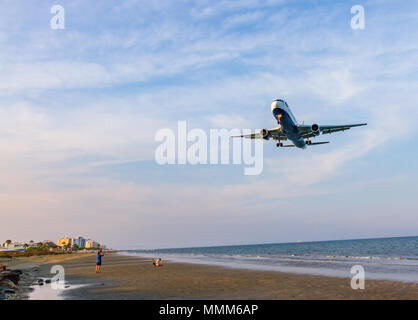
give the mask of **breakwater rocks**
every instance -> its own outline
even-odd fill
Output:
[[[28,296],[32,289],[31,286],[34,281],[36,274],[30,271],[24,271],[17,269],[9,269],[5,264],[0,264],[0,300],[17,300],[28,299]]]
[[[18,290],[18,285],[22,271],[20,270],[8,270],[7,266],[6,266],[2,264],[0,266],[0,299],[6,299],[8,295],[15,295]]]

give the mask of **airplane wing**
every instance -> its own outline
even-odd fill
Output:
[[[274,140],[278,140],[280,139],[282,141],[287,140],[287,137],[281,132],[280,127],[276,127],[278,128],[269,129],[268,131],[269,135],[269,138],[273,138]],[[263,139],[263,136],[261,132],[256,133],[247,134],[239,135],[234,135],[231,137],[239,137],[251,139]]]
[[[367,123],[360,123],[362,124],[358,124],[336,125],[319,125],[319,129],[322,134],[328,134],[336,132],[348,130],[353,127],[355,127],[367,125]],[[300,133],[301,133],[303,138],[307,138],[314,137],[317,135],[312,130],[312,126],[308,125],[298,125],[298,129]]]

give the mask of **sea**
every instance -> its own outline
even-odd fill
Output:
[[[377,279],[418,283],[418,236],[403,237],[345,240],[304,242],[222,246],[143,250],[128,250],[121,253],[125,254],[153,258],[160,257],[164,260],[189,263],[195,263],[247,269],[275,271],[352,278],[355,270],[354,266],[361,266],[364,270],[366,279]]]

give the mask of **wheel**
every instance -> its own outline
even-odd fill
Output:
[[[279,147],[283,147],[283,143],[277,143],[276,146]]]

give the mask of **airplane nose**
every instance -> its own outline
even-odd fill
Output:
[[[278,102],[277,101],[273,101],[271,105],[271,111],[274,112],[272,111],[278,107]]]

